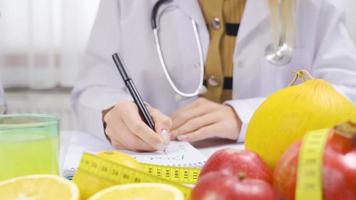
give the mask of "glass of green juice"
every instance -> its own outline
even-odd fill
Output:
[[[25,175],[38,174],[59,174],[59,169],[58,155],[59,153],[59,120],[55,117],[47,115],[37,114],[19,114],[15,115],[0,115],[0,181],[11,178]]]

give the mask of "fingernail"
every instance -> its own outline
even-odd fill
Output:
[[[176,137],[178,138],[177,139],[180,141],[186,141],[187,137],[186,135],[180,135]]]
[[[166,130],[164,128],[161,132],[162,138],[163,136],[164,144],[168,144],[170,142],[170,138],[171,134]]]

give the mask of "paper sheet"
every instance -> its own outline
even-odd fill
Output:
[[[121,151],[128,154],[134,157],[139,161],[143,163],[149,163],[153,164],[173,166],[190,167],[201,167],[205,162],[205,157],[196,149],[188,143],[182,142],[172,141],[168,146],[165,152],[144,153],[140,153],[129,151]]]
[[[149,152],[141,153],[123,150],[119,150],[122,152],[130,155],[137,159],[140,162],[144,163],[148,163],[160,165],[192,167],[199,167],[203,166],[206,160],[205,156],[196,149],[188,143],[184,142],[171,141],[165,152]],[[81,157],[84,152],[95,153],[106,150],[114,150],[110,145],[105,142],[98,139],[88,134],[78,132],[72,138],[67,152],[65,158],[62,170],[62,176],[69,178],[73,175],[76,169],[79,165]]]

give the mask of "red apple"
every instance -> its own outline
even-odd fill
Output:
[[[346,167],[346,175],[348,179],[350,185],[351,184],[356,191],[356,148],[353,149],[353,150],[349,152],[344,156],[343,157],[343,162]]]
[[[266,182],[262,180],[245,178],[241,177],[228,175],[221,172],[210,172],[201,178],[193,190],[191,196],[191,200],[232,200],[236,199],[241,200],[277,200],[276,194],[271,185]]]
[[[261,160],[261,159],[256,153],[246,150],[241,150],[229,148],[228,149],[224,149],[216,152],[210,157],[204,166],[201,171],[200,176],[201,177],[210,172],[218,171],[236,176],[242,173],[246,174],[246,178],[260,179],[272,184],[272,172],[265,162]]]
[[[331,130],[329,139],[325,147],[323,158],[322,176],[323,188],[323,200],[356,200],[356,125],[349,125],[354,127],[354,135],[351,134],[347,137],[339,134],[337,130]],[[299,141],[292,145],[288,149],[277,164],[274,173],[274,185],[280,197],[284,200],[294,200],[295,198],[296,182],[299,152],[301,147],[302,141]]]

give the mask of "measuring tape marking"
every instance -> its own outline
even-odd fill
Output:
[[[296,200],[304,200],[309,199],[318,200],[322,200],[322,172],[323,160],[324,148],[327,141],[329,129],[325,129],[321,130],[315,131],[307,133],[304,137],[302,145],[300,151],[298,165],[296,191]]]
[[[141,163],[141,164],[147,173],[154,175],[158,177],[162,177],[166,179],[180,183],[195,184],[197,181],[200,173],[200,169],[198,168],[179,167],[165,166],[149,164]]]

